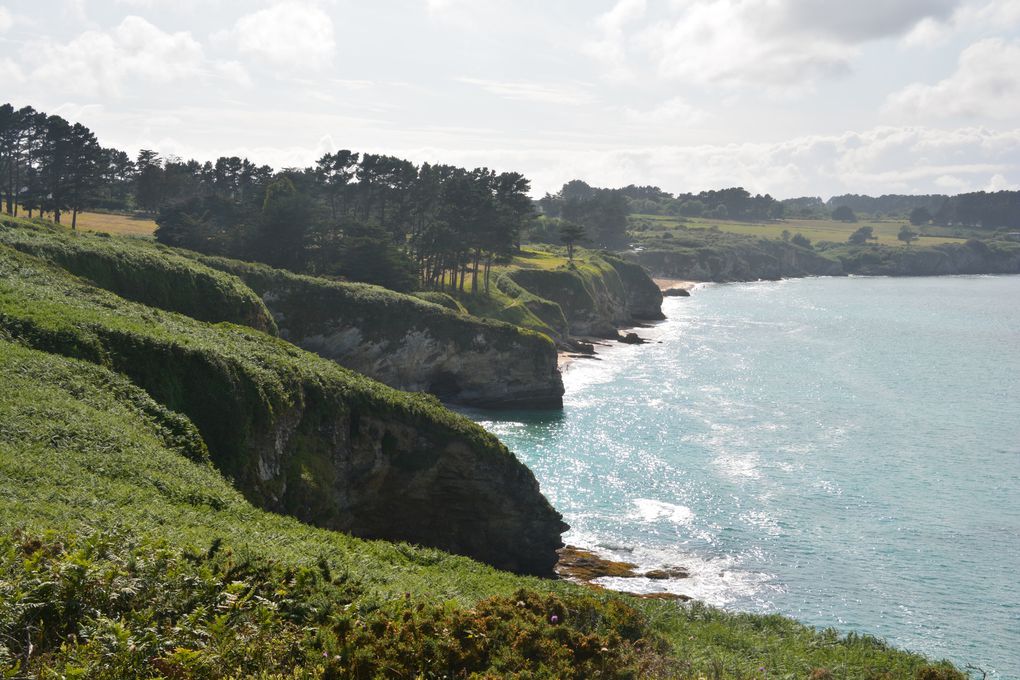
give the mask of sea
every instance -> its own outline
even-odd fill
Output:
[[[500,438],[535,472],[543,491],[571,526],[564,541],[644,568],[685,567],[692,576],[679,580],[603,579],[601,584],[629,592],[677,592],[727,610],[785,614],[811,626],[870,634],[929,657],[982,668],[990,678],[1020,680],[1020,276],[816,278],[700,286],[690,298],[666,298],[663,309],[668,320],[638,331],[648,344],[599,347],[599,360],[575,360],[566,370],[563,412],[474,412],[469,414]]]

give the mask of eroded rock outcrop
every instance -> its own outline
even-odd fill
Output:
[[[399,392],[263,333],[230,324],[210,325],[182,316],[123,300],[42,261],[0,246],[0,336],[43,351],[90,361],[127,376],[163,406],[188,417],[202,435],[214,463],[255,506],[291,515],[310,523],[363,536],[408,541],[473,557],[501,568],[529,574],[551,575],[565,524],[541,493],[533,474],[494,437],[470,421],[443,408],[434,397]]]

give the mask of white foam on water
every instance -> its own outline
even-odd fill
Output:
[[[665,519],[675,524],[690,525],[694,518],[694,513],[689,507],[651,499],[638,498],[632,501],[636,508],[636,518],[645,522],[653,522]]]
[[[723,455],[715,458],[712,462],[719,470],[722,476],[732,479],[738,480],[757,479],[761,477],[761,473],[759,469],[759,456],[756,454],[734,454],[730,455]]]
[[[740,568],[737,560],[729,556],[715,557],[704,557],[676,550],[652,550],[638,546],[620,558],[638,565],[637,573],[645,573],[654,569],[682,567],[690,574],[688,578],[660,579],[651,579],[640,576],[631,578],[605,577],[595,580],[596,584],[610,589],[642,594],[667,593],[682,595],[718,607],[726,607],[738,602],[744,607],[749,602],[756,602],[762,610],[768,609],[768,596],[783,589],[774,583],[774,576],[768,573],[748,571]]]

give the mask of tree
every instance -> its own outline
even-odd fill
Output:
[[[877,239],[873,232],[873,227],[869,226],[864,226],[859,228],[849,236],[848,243],[859,245],[865,244],[868,241]]]
[[[568,254],[568,261],[573,262],[574,245],[587,240],[586,232],[583,226],[569,221],[561,222],[559,230],[561,242],[567,246]]]
[[[897,237],[901,241],[908,245],[910,245],[913,241],[919,238],[919,234],[911,229],[908,225],[903,225],[900,230]]]
[[[158,153],[152,150],[142,149],[139,153],[135,164],[136,172],[135,200],[139,207],[149,212],[154,212],[159,208],[162,201],[163,168],[161,159]]]
[[[781,239],[786,242],[789,242],[791,238],[791,234],[788,230],[784,229],[781,233]]]
[[[832,219],[845,222],[852,223],[857,221],[856,215],[850,207],[845,205],[841,205],[833,210],[832,215]]]
[[[800,233],[796,233],[789,241],[793,244],[805,248],[811,248],[811,240]]]
[[[401,292],[409,292],[415,289],[418,279],[417,273],[413,262],[404,251],[397,247],[386,230],[375,225],[367,226],[356,223],[351,223],[343,228],[345,236],[336,263],[336,272],[349,280],[374,284]]]
[[[46,193],[41,207],[52,212],[54,223],[61,224],[61,212],[67,208],[71,184],[72,164],[73,128],[66,120],[54,115],[46,119],[46,130],[41,160],[42,166],[43,183]]]
[[[920,226],[929,224],[932,220],[932,216],[929,210],[923,207],[917,207],[912,210],[909,217],[910,223],[915,226]]]

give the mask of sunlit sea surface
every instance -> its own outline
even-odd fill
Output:
[[[835,278],[704,286],[687,299],[666,299],[667,321],[639,332],[653,344],[607,348],[600,361],[578,360],[565,372],[566,394],[563,414],[469,413],[501,438],[536,473],[544,492],[572,526],[565,541],[649,568],[678,565],[691,569],[686,580],[606,579],[604,585],[632,591],[672,590],[730,610],[783,613],[815,626],[870,633],[929,656],[982,667],[993,677],[1020,680],[1020,277],[949,277],[941,278]]]

